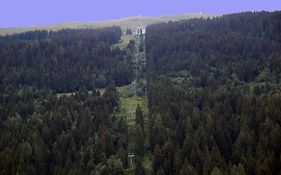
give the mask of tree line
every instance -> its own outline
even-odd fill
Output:
[[[0,83],[6,86],[10,85],[15,86],[33,86],[37,88],[49,88],[58,92],[65,92],[78,91],[80,86],[82,85],[89,89],[96,87],[105,87],[113,80],[117,86],[129,84],[132,80],[132,69],[131,54],[127,51],[112,46],[118,42],[122,34],[120,27],[110,27],[99,29],[66,29],[54,32],[40,31],[29,32],[0,37],[0,62],[1,66]]]

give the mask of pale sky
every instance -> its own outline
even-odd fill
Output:
[[[0,27],[18,27],[38,25],[43,25],[67,22],[79,22],[96,21],[141,15],[144,16],[155,16],[186,13],[195,13],[224,14],[245,11],[259,11],[263,10],[270,11],[281,10],[281,0],[142,0],[138,1],[134,0],[1,0],[0,15]]]

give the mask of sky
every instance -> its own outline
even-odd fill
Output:
[[[156,16],[176,14],[187,13],[201,13],[199,12],[210,14],[225,14],[246,11],[259,11],[263,10],[270,11],[281,10],[281,0],[138,0],[140,1],[134,0],[0,0],[0,28],[15,27],[21,27],[43,25],[68,22],[81,22],[100,21],[110,19],[114,19],[132,16]]]

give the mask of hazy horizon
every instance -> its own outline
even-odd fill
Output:
[[[193,0],[155,0],[152,2],[147,0],[139,1],[122,0],[120,1],[106,0],[97,2],[88,0],[76,1],[78,0],[72,0],[68,1],[64,0],[59,1],[51,0],[47,2],[39,2],[35,0],[20,1],[18,0],[11,0],[7,2],[2,2],[2,8],[0,12],[0,28],[28,27],[33,26],[48,25],[60,23],[79,22],[95,22],[114,19],[124,18],[134,16],[156,16],[171,15],[192,13],[215,14],[219,14],[217,15],[249,11],[275,11],[281,9],[281,2],[277,2],[273,0],[264,1],[250,0],[246,2],[242,0],[232,0],[225,2],[220,2],[220,0],[206,1],[201,0],[197,1]]]
[[[142,15],[128,16],[112,18],[104,19],[93,20],[91,21],[87,20],[83,21],[84,20],[78,21],[64,21],[51,23],[43,24],[27,25],[27,26],[3,27],[0,26],[0,28],[4,29],[5,28],[9,29],[10,28],[22,28],[37,27],[54,26],[64,24],[81,23],[101,23],[109,21],[120,20],[132,19],[140,17],[147,18],[167,17],[185,15],[197,15],[195,14],[202,15],[206,14],[211,15],[226,15],[224,14],[216,14],[197,12],[199,13],[184,13],[166,14],[152,16]],[[225,13],[228,14],[233,14],[231,13]],[[235,11],[234,13],[236,13]],[[239,13],[238,11],[237,13]]]

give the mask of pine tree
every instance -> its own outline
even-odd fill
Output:
[[[152,164],[153,170],[156,172],[159,168],[160,167],[161,167],[164,157],[164,154],[160,146],[161,145],[156,145],[154,149],[154,154],[153,152],[154,158]]]
[[[135,171],[135,175],[145,175],[145,173],[143,165],[141,159],[142,161],[142,158],[137,156],[136,157],[136,164]]]
[[[144,120],[143,113],[138,103],[135,113],[136,117],[136,124],[140,125],[140,126],[144,132]]]
[[[143,131],[141,128],[139,124],[137,124],[135,130],[135,155],[142,157],[144,156],[144,150],[145,152],[144,147],[145,139]]]
[[[217,167],[216,167],[212,170],[211,175],[222,175],[223,174],[219,168]]]
[[[189,164],[187,160],[186,160],[182,167],[182,169],[181,169],[179,174],[182,175],[197,175],[198,174],[196,170],[193,166]]]
[[[232,167],[230,171],[230,175],[246,175],[246,173],[244,167],[240,162],[238,166],[234,165]]]
[[[100,170],[100,175],[110,175],[110,173],[109,168],[105,165],[103,165]]]
[[[126,30],[126,35],[132,35],[132,30],[128,28]]]
[[[165,173],[163,169],[162,168],[161,166],[157,171],[156,175],[165,175]]]

